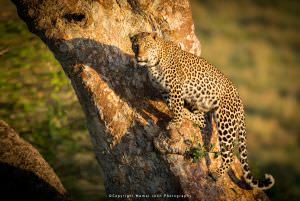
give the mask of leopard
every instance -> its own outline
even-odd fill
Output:
[[[274,185],[275,181],[272,175],[268,174],[264,174],[264,179],[255,179],[249,169],[246,136],[245,109],[237,89],[234,85],[220,70],[205,59],[201,57],[183,50],[175,43],[170,40],[165,39],[157,33],[140,32],[134,35],[130,36],[134,57],[138,65],[146,68],[151,82],[160,92],[168,107],[173,115],[168,127],[169,128],[173,126],[178,127],[181,125],[183,118],[188,118],[193,121],[201,127],[205,126],[205,113],[210,113],[216,124],[220,149],[221,161],[221,166],[211,174],[216,180],[228,172],[230,166],[233,161],[234,148],[238,141],[239,158],[242,167],[244,180],[253,188],[264,190],[270,189]],[[185,103],[192,106],[192,110],[185,109]]]

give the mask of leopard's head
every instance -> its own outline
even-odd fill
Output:
[[[135,54],[135,57],[139,65],[148,67],[155,66],[159,63],[160,57],[160,47],[159,38],[156,33],[151,33],[143,32],[130,37],[130,39],[132,43],[132,49]]]

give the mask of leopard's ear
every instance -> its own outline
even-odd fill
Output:
[[[155,40],[157,39],[158,35],[156,32],[152,32],[154,33],[151,33],[152,38]]]

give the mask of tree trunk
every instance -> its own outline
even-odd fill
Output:
[[[171,117],[166,105],[160,100],[159,96],[150,84],[145,69],[138,69],[133,57],[129,36],[142,32],[157,32],[164,37],[177,43],[184,49],[200,56],[200,44],[195,35],[190,6],[188,0],[172,0],[160,1],[138,0],[13,0],[17,7],[19,16],[26,22],[30,30],[37,35],[47,44],[61,64],[66,74],[70,79],[87,118],[87,123],[98,161],[102,169],[107,195],[114,198],[118,195],[125,196],[129,200],[134,200],[139,196],[159,196],[163,199],[168,199],[168,196],[176,196],[180,199],[199,200],[254,200],[258,199],[267,200],[265,194],[258,190],[250,190],[244,187],[233,174],[241,175],[240,163],[235,159],[230,176],[226,175],[216,182],[208,176],[208,170],[215,168],[220,164],[220,160],[215,158],[207,151],[210,143],[218,144],[214,126],[208,117],[207,127],[201,131],[186,120],[179,131],[168,132],[165,128]],[[199,143],[205,145],[204,158],[194,163],[185,156],[183,152]],[[177,150],[179,154],[167,154],[166,150],[171,142],[171,148]]]
[[[36,200],[51,201],[65,201],[69,200],[67,193],[56,174],[35,148],[21,138],[20,138],[18,134],[3,121],[0,120],[0,193],[1,191],[0,200],[10,200],[12,201],[17,200],[32,201]]]

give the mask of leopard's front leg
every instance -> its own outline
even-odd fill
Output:
[[[182,97],[182,93],[181,86],[178,84],[176,84],[170,91],[168,101],[168,106],[170,110],[171,110],[173,114],[173,118],[171,122],[169,124],[167,128],[173,127],[177,128],[181,125],[182,121],[183,113],[184,101]]]
[[[192,112],[185,108],[184,107],[183,113],[184,117],[188,118],[189,119],[200,128],[204,128],[206,126],[205,121],[205,113],[198,110],[196,110]]]
[[[195,110],[192,112],[185,108],[183,108],[182,111],[182,117],[190,120],[195,124],[201,128],[204,128],[206,126],[205,121],[205,116],[204,118],[205,113],[198,110]],[[170,108],[172,108],[169,97],[169,93],[167,92],[162,92],[162,97],[165,102],[168,106]]]

